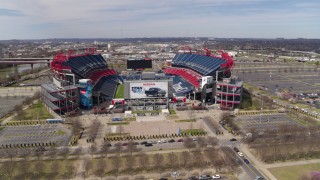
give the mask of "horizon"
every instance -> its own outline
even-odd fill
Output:
[[[93,38],[95,37],[77,38],[67,38],[69,37],[63,38],[58,38],[43,38],[25,39],[0,39],[0,41],[28,41],[47,40],[77,40],[75,39],[84,40],[118,40],[137,39],[184,39],[191,38],[195,39],[198,38],[212,38],[212,40],[230,39],[243,40],[241,39],[256,40],[320,40],[320,38],[277,38],[261,38],[239,37],[235,38],[217,37],[138,37],[120,38],[107,38],[101,37]]]
[[[0,2],[0,19],[2,23],[2,27],[0,30],[0,39],[4,40],[21,39],[50,39],[60,37],[75,38],[89,38],[93,36],[114,39],[132,38],[173,37],[208,37],[270,39],[282,38],[287,39],[296,39],[300,38],[309,39],[319,39],[320,17],[320,2],[312,0],[302,2],[298,0],[202,0],[195,2],[187,0],[182,3],[178,0],[150,1],[144,0],[130,1],[120,0],[116,2],[108,2],[100,0],[88,3],[88,1],[80,0],[71,0],[67,1],[57,0],[53,2],[51,1],[30,0],[26,2],[17,0],[4,0]]]

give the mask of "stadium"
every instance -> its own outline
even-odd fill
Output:
[[[167,66],[159,72],[154,72],[152,59],[127,59],[127,71],[119,73],[109,67],[107,61],[99,54],[95,54],[95,49],[90,48],[81,54],[76,54],[73,50],[66,53],[60,53],[55,56],[50,64],[52,73],[53,83],[43,84],[41,87],[42,97],[47,107],[51,110],[60,115],[71,115],[75,113],[80,109],[85,110],[89,110],[94,109],[95,112],[104,113],[108,113],[110,108],[120,107],[120,112],[127,110],[160,110],[174,108],[178,106],[185,106],[186,99],[197,100],[201,106],[215,104],[219,104],[220,109],[231,109],[239,107],[241,100],[242,86],[244,82],[232,76],[231,72],[234,62],[233,57],[229,56],[227,52],[219,51],[220,55],[215,55],[207,49],[205,49],[205,54],[197,54],[189,52],[177,53]]]

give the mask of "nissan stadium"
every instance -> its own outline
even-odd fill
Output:
[[[157,110],[173,108],[186,102],[186,99],[197,100],[207,105],[214,104],[219,104],[220,109],[231,109],[239,107],[241,100],[242,86],[244,82],[232,76],[231,72],[234,62],[233,57],[229,56],[227,52],[219,51],[220,55],[214,55],[207,48],[205,54],[195,54],[190,52],[184,53],[177,53],[174,58],[170,60],[170,65],[166,67],[159,72],[154,72],[152,59],[127,59],[127,72],[117,72],[108,66],[108,62],[99,54],[95,54],[95,49],[89,49],[84,53],[80,54],[76,54],[72,51],[65,53],[60,53],[55,56],[50,65],[51,67],[53,82],[41,85],[42,97],[48,109],[60,115],[67,115],[80,109],[85,110],[89,110],[93,109],[96,111],[107,112],[102,110],[111,105],[119,105],[127,108],[124,110]]]

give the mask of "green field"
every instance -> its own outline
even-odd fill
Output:
[[[108,123],[106,124],[110,126],[121,125],[129,125],[129,122],[110,122],[112,123]]]
[[[206,132],[202,129],[187,129],[185,130],[181,130],[181,133],[194,134],[202,133]]]
[[[276,168],[270,168],[269,171],[279,180],[300,180],[302,176],[306,176],[315,171],[320,171],[320,163],[315,163],[311,164],[301,165],[292,166],[288,166]]]
[[[186,122],[196,122],[196,119],[185,119],[181,120],[177,120],[174,122],[183,122],[181,123]]]
[[[121,85],[118,85],[116,92],[116,94],[115,98],[124,98],[124,84],[119,84]]]
[[[29,120],[37,120],[37,119],[41,120],[53,118],[53,117],[47,110],[44,105],[43,101],[40,100],[36,102],[38,103],[33,104],[28,108],[21,113],[20,115],[16,115],[12,120],[12,121]]]

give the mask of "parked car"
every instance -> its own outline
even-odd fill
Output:
[[[237,141],[237,139],[233,138],[231,138],[230,141]]]
[[[171,139],[167,142],[172,143],[176,141],[173,139]]]
[[[199,180],[210,180],[212,177],[209,175],[201,175],[199,178]]]
[[[247,159],[243,159],[246,164],[250,164],[250,161]]]
[[[144,145],[148,143],[147,141],[144,141],[140,143],[140,145]]]
[[[177,142],[183,142],[183,139],[178,139]]]
[[[214,179],[220,179],[222,177],[218,174],[214,175],[211,177]]]
[[[46,151],[45,147],[37,147],[36,150],[37,152],[42,151]]]
[[[242,154],[244,153],[239,152],[238,151],[238,155],[241,157],[245,156]]]
[[[144,145],[146,146],[144,147],[149,147],[154,145],[152,143],[148,143]]]
[[[264,178],[260,176],[256,176],[254,180],[264,180]]]
[[[196,176],[192,176],[187,179],[189,180],[196,180],[200,179]]]
[[[160,141],[163,143],[167,143],[167,140],[163,139]]]
[[[239,149],[235,147],[234,146],[234,150],[237,152],[239,152]]]

